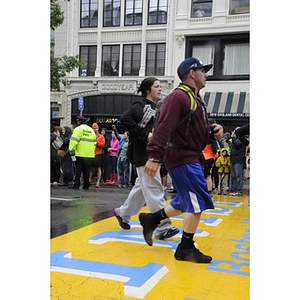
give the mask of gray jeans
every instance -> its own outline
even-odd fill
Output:
[[[125,221],[123,222],[129,222],[132,215],[136,215],[141,209],[145,203],[151,213],[155,212],[165,207],[166,205],[164,198],[164,190],[161,182],[160,171],[160,167],[153,178],[147,175],[144,171],[144,167],[138,167],[136,168],[138,176],[136,179],[135,183],[123,205],[115,210],[117,214]],[[163,233],[170,229],[172,226],[171,222],[169,218],[168,218],[161,221],[159,225],[154,232],[154,236],[158,236]]]

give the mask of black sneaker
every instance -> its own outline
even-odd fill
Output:
[[[129,224],[125,222],[124,222],[122,218],[116,214],[115,210],[114,209],[114,214],[118,221],[119,225],[119,227],[125,230],[129,230],[131,228],[130,225],[131,224]]]
[[[165,232],[158,236],[155,236],[156,240],[157,239],[163,240],[168,239],[174,236],[179,233],[179,229],[175,227],[172,227],[170,228]]]
[[[149,246],[152,246],[153,244],[152,236],[153,232],[157,226],[159,224],[153,225],[153,221],[151,219],[151,215],[147,213],[140,213],[139,216],[139,220],[143,228],[143,232],[144,238],[146,242]]]
[[[184,246],[180,243],[177,248],[175,252],[174,256],[176,260],[187,261],[193,262],[196,263],[207,263],[211,262],[212,258],[213,257],[205,255],[198,250],[194,245],[188,246]]]

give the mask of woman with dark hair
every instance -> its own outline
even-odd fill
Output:
[[[125,130],[128,130],[130,134],[128,150],[128,157],[131,163],[135,164],[138,176],[133,187],[122,207],[116,208],[114,212],[121,228],[129,230],[130,228],[129,222],[132,215],[136,215],[146,203],[150,212],[156,211],[165,207],[164,193],[164,189],[161,183],[160,170],[157,171],[154,177],[148,176],[144,171],[144,167],[148,157],[146,150],[147,145],[152,136],[152,132],[154,127],[156,102],[160,99],[162,90],[160,82],[156,77],[148,77],[143,80],[138,90],[144,98],[133,103],[130,109],[125,112],[121,118],[122,124]],[[161,222],[154,233],[155,238],[160,239],[167,239],[179,233],[178,229],[172,226],[170,219],[168,218]]]

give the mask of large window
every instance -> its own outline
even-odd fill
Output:
[[[84,61],[84,65],[79,69],[79,76],[94,76],[95,74],[96,65],[97,57],[97,46],[80,46],[80,59]]]
[[[211,17],[212,15],[212,0],[192,0],[192,18]]]
[[[104,76],[118,76],[119,74],[119,62],[120,46],[118,45],[106,45],[108,46],[103,46],[102,51],[102,68],[101,75]]]
[[[149,0],[148,15],[148,24],[166,24],[167,22],[167,0]]]
[[[122,71],[123,76],[134,76],[134,75],[138,76],[139,74],[140,67],[141,51],[141,47],[140,43],[135,45],[124,45],[123,48],[123,73]]]
[[[224,52],[223,71],[223,75],[245,75],[249,74],[250,70],[249,57],[250,53],[249,52],[249,44],[230,44],[224,46]]]
[[[194,56],[200,59],[205,64],[213,64],[213,68],[208,73],[210,80],[249,80],[250,76],[250,44],[249,33],[245,33],[241,34],[234,34],[196,37],[186,37],[186,57],[190,56]]]
[[[250,8],[249,3],[250,5],[250,0],[230,0],[230,4],[229,13],[230,15],[239,14],[243,14],[248,13],[250,12]]]
[[[141,0],[126,0],[125,5],[125,25],[141,25],[142,23],[142,15],[143,1]]]
[[[146,76],[164,76],[165,70],[165,44],[161,43],[163,44],[147,44],[147,51],[146,70]]]
[[[103,0],[103,26],[105,27],[116,26],[120,26],[120,4],[121,6],[120,0]]]
[[[81,0],[81,21],[80,26],[81,28],[96,27],[98,26],[98,0]]]

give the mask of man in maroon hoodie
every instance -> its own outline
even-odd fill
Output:
[[[159,167],[160,158],[164,155],[164,163],[172,179],[173,184],[177,191],[177,196],[164,208],[154,213],[140,213],[139,219],[143,229],[144,237],[148,245],[153,246],[152,234],[161,220],[184,213],[183,230],[182,239],[175,252],[175,260],[190,261],[197,263],[209,263],[213,258],[203,254],[195,247],[193,238],[199,223],[201,212],[205,210],[214,208],[207,186],[201,162],[201,152],[210,139],[219,140],[223,133],[222,127],[217,124],[208,125],[206,108],[199,96],[199,91],[206,85],[207,73],[213,65],[204,65],[197,58],[189,57],[180,64],[177,70],[178,75],[182,82],[164,101],[161,111],[158,124],[152,137],[147,147],[148,160],[145,166],[145,171],[151,178],[155,175]],[[194,109],[191,108],[194,101]]]

